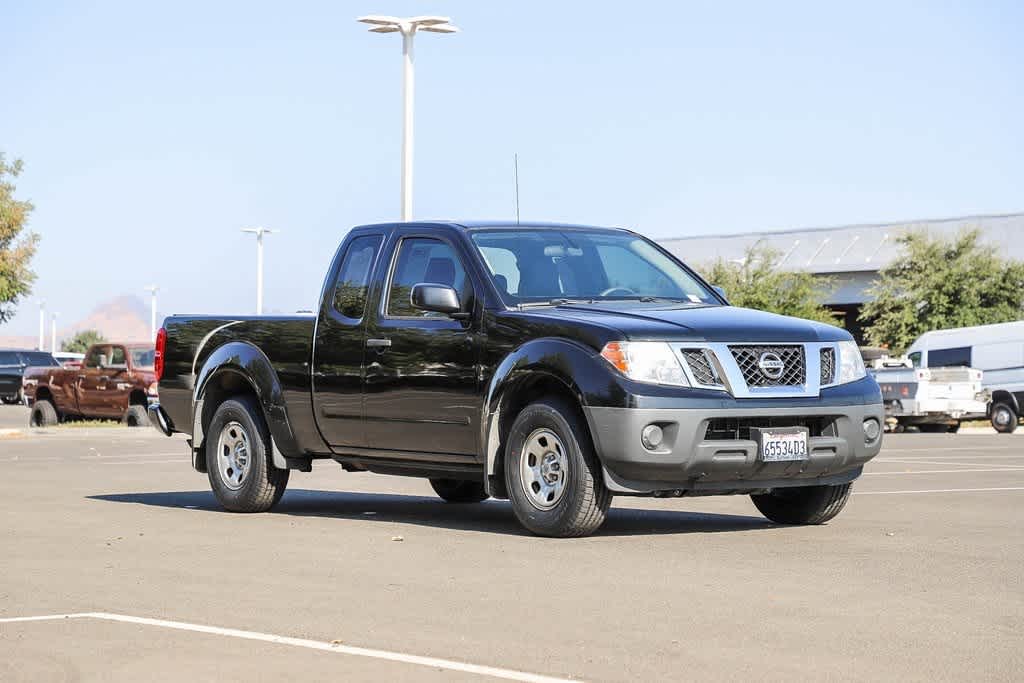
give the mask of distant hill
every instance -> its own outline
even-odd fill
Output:
[[[139,342],[152,341],[149,317],[149,310],[145,303],[138,297],[127,295],[115,298],[99,305],[85,318],[67,327],[58,330],[58,337],[62,339],[70,337],[80,331],[91,329],[99,331],[105,338],[112,341]]]
[[[149,318],[149,308],[139,297],[127,295],[118,297],[98,305],[83,319],[65,327],[58,328],[58,349],[62,340],[66,339],[83,330],[92,329],[99,331],[106,339],[113,341],[136,342],[152,342]],[[0,336],[0,347],[35,348],[39,341],[35,336]],[[48,319],[45,336],[45,344],[48,351],[50,342],[50,324]]]

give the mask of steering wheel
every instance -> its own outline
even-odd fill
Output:
[[[634,297],[638,293],[629,288],[616,286],[617,287],[611,287],[601,292],[599,296],[608,296],[616,292],[623,293],[628,296],[633,295]]]

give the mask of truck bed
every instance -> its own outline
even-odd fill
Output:
[[[191,432],[192,402],[197,385],[203,381],[203,375],[197,375],[214,353],[218,354],[217,367],[228,365],[247,366],[253,357],[263,356],[276,373],[280,396],[259,396],[266,406],[272,406],[268,416],[274,438],[290,451],[319,450],[322,445],[312,412],[310,367],[315,319],[311,314],[285,316],[174,315],[166,319],[164,325],[167,335],[163,377],[160,388],[160,402],[174,424],[184,431]],[[287,435],[278,433],[283,423]]]

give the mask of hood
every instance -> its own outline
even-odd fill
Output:
[[[550,319],[575,320],[617,330],[631,340],[654,339],[735,343],[840,341],[851,339],[851,335],[841,328],[817,322],[750,309],[727,306],[705,306],[701,307],[625,302],[620,301],[597,304],[571,304],[548,308],[530,310],[529,314]]]

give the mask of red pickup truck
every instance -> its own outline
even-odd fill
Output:
[[[26,401],[31,408],[30,427],[41,427],[53,425],[68,417],[118,419],[128,426],[148,426],[147,406],[157,395],[156,376],[154,372],[154,347],[146,344],[132,344],[103,342],[90,347],[80,368],[31,368],[25,371],[23,386]]]

